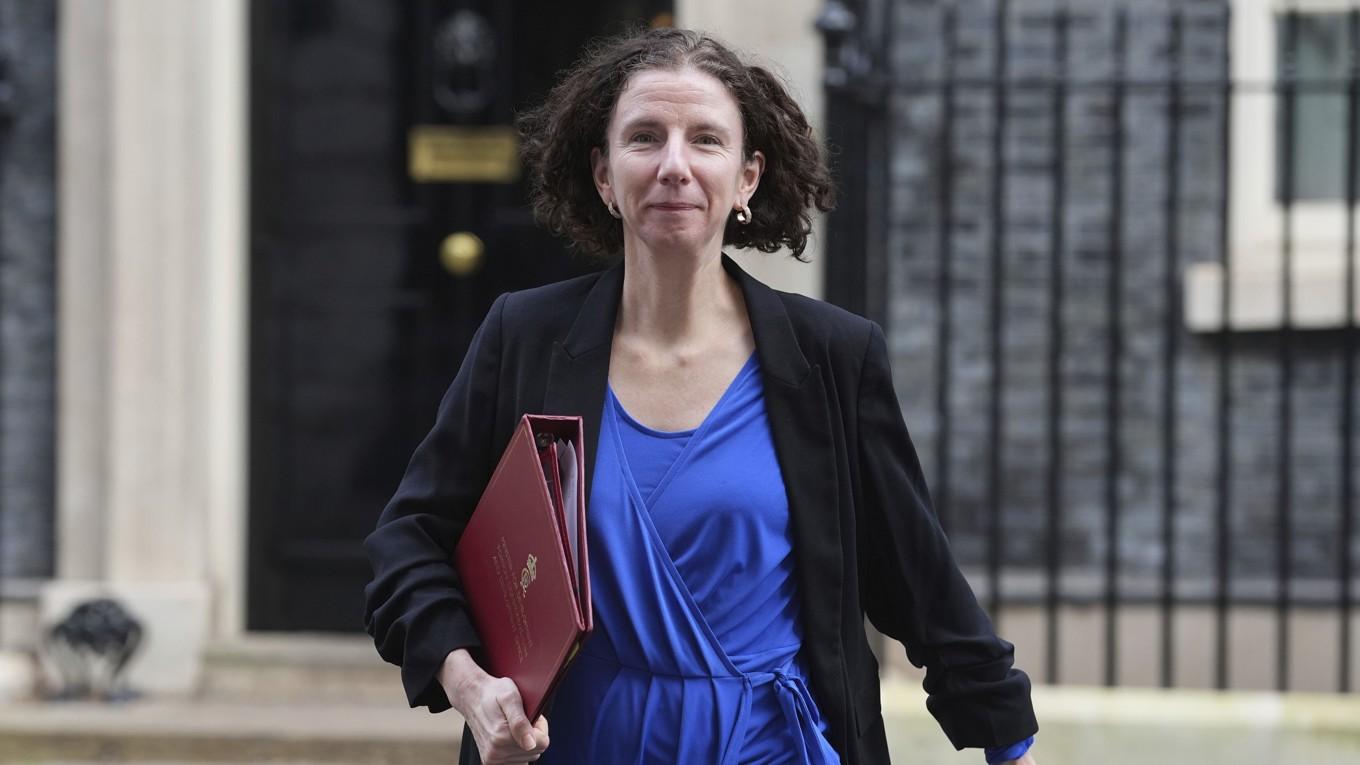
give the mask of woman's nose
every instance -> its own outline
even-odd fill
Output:
[[[687,183],[690,179],[690,169],[686,143],[682,140],[669,140],[665,146],[658,171],[659,180],[663,183]]]

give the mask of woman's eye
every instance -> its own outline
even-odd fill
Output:
[[[711,145],[720,145],[721,143],[717,137],[709,135],[699,136],[697,140],[701,143]]]
[[[633,136],[632,140],[635,142],[642,142],[646,143],[652,141],[654,137],[650,134],[644,133],[640,133]]]

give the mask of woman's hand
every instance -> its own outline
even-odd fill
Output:
[[[538,759],[549,743],[547,719],[542,716],[531,726],[525,715],[520,694],[510,679],[492,677],[480,668],[465,649],[457,649],[447,656],[439,672],[438,679],[453,707],[461,713],[470,727],[484,765],[533,762]]]
[[[1027,751],[1021,758],[1013,760],[1006,761],[1000,764],[1002,765],[1037,765],[1036,761],[1031,754]]]

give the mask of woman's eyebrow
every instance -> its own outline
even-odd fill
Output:
[[[625,133],[640,129],[660,129],[665,127],[663,121],[649,117],[638,117],[624,123],[620,132]],[[706,133],[713,133],[725,136],[728,132],[727,128],[713,123],[703,122],[689,126],[689,132]]]
[[[661,127],[662,123],[658,120],[646,117],[641,117],[626,121],[623,125],[620,131],[624,133],[639,129],[655,129]]]
[[[699,123],[692,128],[694,132],[713,133],[726,136],[728,129],[720,125],[709,123]]]

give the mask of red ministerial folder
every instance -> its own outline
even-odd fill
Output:
[[[482,645],[483,668],[492,676],[512,678],[519,690],[528,719],[534,721],[593,626],[588,565],[584,493],[583,427],[581,417],[525,414],[520,420],[455,550],[455,562]]]

